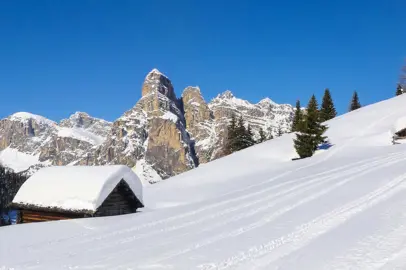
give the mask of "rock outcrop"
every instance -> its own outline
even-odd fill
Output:
[[[101,119],[94,118],[84,113],[75,113],[68,119],[62,120],[60,125],[44,117],[24,112],[20,112],[12,115],[0,121],[0,150],[13,149],[14,163],[20,160],[33,168],[41,168],[33,165],[66,165],[78,160],[78,158],[92,151],[93,148],[104,142],[105,136],[110,130],[111,123]],[[2,163],[9,164],[11,159],[10,151],[6,152],[2,151],[0,154],[0,159]],[[35,157],[27,160],[27,155]]]
[[[164,75],[154,68],[147,76],[142,87],[142,98],[136,105],[113,123],[111,133],[106,140],[96,151],[79,162],[81,164],[124,164],[131,167],[136,167],[137,165],[147,164],[164,179],[193,168],[197,165],[192,143],[185,128],[185,122],[179,101],[176,97],[171,81]],[[144,181],[154,182],[158,179],[144,179]]]
[[[199,163],[206,163],[212,159],[213,147],[217,139],[218,139],[215,130],[215,124],[212,112],[205,101],[198,87],[187,87],[182,94],[182,98],[185,118],[187,130],[195,143],[195,151],[196,151]]]

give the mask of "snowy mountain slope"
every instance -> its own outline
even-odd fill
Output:
[[[404,210],[406,206],[406,144],[392,145],[390,135],[406,113],[406,96],[401,96],[360,109],[329,121],[328,135],[333,146],[308,159],[291,161],[295,155],[290,134],[203,165],[196,169],[175,177],[169,181],[149,186],[144,191],[144,201],[147,207],[142,213],[116,217],[88,219],[11,226],[0,230],[0,269],[205,269],[276,269],[281,270],[304,269],[314,270],[321,269],[406,269],[406,214]]]

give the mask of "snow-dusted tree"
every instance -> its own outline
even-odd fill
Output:
[[[349,111],[351,111],[361,108],[361,104],[360,104],[358,95],[356,91],[354,91],[351,101],[349,109]]]
[[[404,92],[400,83],[397,85],[396,94],[396,96],[403,94]]]
[[[231,117],[231,118],[230,122],[227,128],[227,135],[225,147],[225,151],[226,155],[230,154],[236,151],[237,151],[237,130],[236,132],[237,127],[236,118],[234,114]]]
[[[292,132],[296,132],[300,131],[301,126],[303,123],[303,114],[301,110],[300,100],[297,100],[296,102],[296,106],[295,113],[293,118],[292,127]]]
[[[321,122],[323,122],[331,119],[335,117],[337,114],[331,95],[330,90],[327,88],[326,87],[324,94],[320,111],[320,118]]]
[[[267,140],[267,137],[262,127],[259,129],[259,137],[257,141],[257,143],[261,143]]]
[[[304,123],[300,131],[296,134],[296,138],[294,141],[294,146],[300,158],[304,158],[312,156],[317,149],[318,145],[324,142],[326,138],[323,134],[327,129],[327,127],[321,124],[318,107],[317,101],[314,95],[313,95],[310,100],[307,107],[307,113],[305,117]]]

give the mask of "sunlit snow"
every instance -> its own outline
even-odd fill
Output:
[[[237,269],[243,270],[252,269],[273,270],[406,269],[406,144],[392,145],[390,134],[406,115],[406,94],[346,114],[328,122],[329,128],[327,133],[331,144],[312,158],[294,161],[295,153],[292,143],[293,134],[286,135],[203,165],[198,168],[159,183],[144,187],[144,203],[146,207],[139,213],[124,216],[53,222],[4,227],[0,231],[0,269],[100,269],[178,269],[182,270]]]

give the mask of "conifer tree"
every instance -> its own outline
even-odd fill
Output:
[[[331,95],[330,90],[327,88],[326,87],[324,94],[320,111],[320,118],[321,122],[324,122],[333,118],[337,115],[337,114]]]
[[[349,111],[353,111],[357,109],[361,108],[361,104],[360,104],[358,95],[356,91],[354,91],[351,101]]]
[[[312,156],[317,149],[318,145],[324,142],[326,138],[323,134],[326,131],[327,127],[321,124],[318,107],[317,101],[314,95],[313,95],[310,100],[307,107],[307,113],[302,127],[300,132],[296,134],[296,138],[294,141],[294,145],[297,152],[300,158],[304,158]]]
[[[396,96],[403,94],[404,92],[400,83],[397,85],[396,94]]]
[[[267,140],[267,137],[262,127],[259,129],[259,138],[257,142],[257,143],[261,143]]]
[[[239,117],[238,122],[236,128],[236,145],[237,151],[241,150],[245,148],[245,139],[247,131],[244,125],[244,121],[242,116]]]
[[[227,135],[225,149],[225,154],[227,155],[237,151],[237,125],[235,116],[234,113],[231,117],[230,123],[229,124],[227,128]]]
[[[301,110],[300,100],[297,100],[296,103],[296,107],[294,116],[292,124],[292,132],[296,132],[300,131],[300,128],[302,124],[303,120],[303,114]]]
[[[244,147],[246,148],[254,145],[255,143],[254,137],[251,126],[249,124],[248,127],[246,130],[244,138]]]

